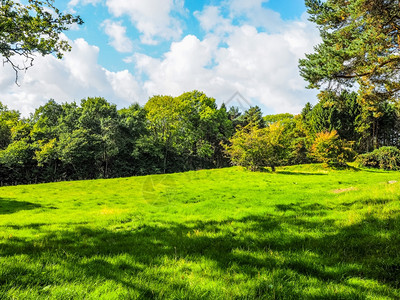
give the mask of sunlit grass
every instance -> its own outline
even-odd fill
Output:
[[[49,184],[0,188],[0,298],[34,299],[43,298],[68,299],[129,299],[133,298],[210,299],[260,298],[269,299],[400,299],[400,173],[352,169],[343,171],[326,169],[319,165],[284,167],[276,173],[254,173],[235,168],[106,180],[55,183]]]

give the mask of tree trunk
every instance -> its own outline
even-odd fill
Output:
[[[372,138],[373,144],[373,150],[377,149],[378,147],[378,123],[377,119],[374,119],[373,124],[373,134]]]
[[[55,161],[53,173],[53,181],[56,180],[57,166],[57,161]]]
[[[166,171],[167,155],[167,147],[166,145],[164,151],[163,166],[163,172],[165,175]]]

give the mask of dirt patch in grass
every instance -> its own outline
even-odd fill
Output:
[[[338,189],[331,191],[336,194],[347,192],[352,191],[358,190],[358,188],[352,187],[348,187],[350,188]]]

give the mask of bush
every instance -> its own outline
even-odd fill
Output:
[[[311,155],[320,162],[335,166],[340,165],[345,165],[349,161],[353,160],[355,156],[350,144],[345,141],[340,139],[338,135],[336,130],[329,132],[321,132],[317,134],[315,139],[311,148]]]
[[[248,168],[252,171],[259,170],[267,166],[271,167],[272,171],[275,172],[275,167],[281,165],[284,158],[287,154],[287,143],[284,128],[279,121],[264,128],[260,128],[252,123],[237,131],[234,136],[230,140],[230,145],[225,147],[226,152],[230,157],[233,164]]]
[[[364,154],[358,156],[357,162],[360,166],[376,168],[387,170],[400,170],[400,150],[395,147],[386,147],[386,146],[375,150],[372,152]]]

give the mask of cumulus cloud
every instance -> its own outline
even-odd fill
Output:
[[[213,32],[218,31],[219,34],[221,34],[232,31],[233,27],[230,20],[226,18],[221,15],[221,7],[215,6],[207,6],[200,12],[198,11],[194,13],[195,17],[197,18],[200,23],[201,28],[207,32]]]
[[[212,52],[216,46],[208,40],[201,41],[196,37],[192,35],[188,35],[180,42],[173,43],[169,52],[165,54],[164,60],[155,59],[143,54],[135,56],[135,62],[138,70],[146,75],[149,79],[144,82],[144,87],[148,95],[159,94],[165,94],[178,95],[185,90],[190,90],[203,88],[205,83],[211,76],[211,71],[205,68],[212,62]]]
[[[0,74],[0,101],[5,104],[10,108],[17,109],[25,116],[32,112],[41,105],[53,98],[57,101],[62,102],[78,101],[87,97],[100,96],[104,97],[109,101],[116,104],[120,107],[125,107],[134,102],[138,102],[144,98],[139,84],[134,76],[126,70],[117,72],[112,72],[102,67],[98,63],[99,48],[89,44],[83,39],[78,39],[74,41],[70,41],[72,48],[72,52],[65,54],[64,60],[58,60],[54,56],[36,57],[33,67],[26,72],[20,73],[19,86],[14,83],[15,75],[9,65],[5,65],[3,70]]]
[[[312,91],[305,90],[305,81],[300,77],[297,66],[299,58],[303,57],[304,53],[312,51],[312,47],[318,42],[318,31],[304,19],[290,22],[285,22],[279,32],[273,33],[259,30],[255,25],[233,25],[233,19],[222,15],[218,7],[208,6],[201,12],[195,13],[202,27],[208,34],[202,40],[190,34],[178,42],[172,43],[170,50],[160,59],[155,59],[143,54],[137,54],[131,59],[136,65],[137,70],[146,75],[147,79],[144,83],[144,88],[149,95],[156,94],[165,94],[178,95],[183,92],[194,89],[201,90],[223,102],[229,99],[231,95],[238,91],[254,105],[260,104],[271,112],[299,112],[302,106],[308,101],[312,101],[315,95]],[[261,1],[251,1],[255,5],[247,7],[258,9]]]
[[[230,16],[232,19],[237,18],[242,18],[242,22],[251,25],[255,27],[260,27],[267,31],[272,32],[276,32],[281,30],[285,26],[285,22],[281,19],[280,14],[270,9],[263,7],[263,4],[268,2],[268,0],[248,0],[244,1],[240,0],[229,0],[226,2],[230,12]]]
[[[107,0],[106,4],[111,14],[116,17],[120,17],[124,15],[128,15],[131,21],[142,34],[141,39],[141,43],[153,45],[158,44],[158,39],[168,40],[177,39],[181,36],[182,32],[181,25],[178,19],[177,19],[172,16],[172,12],[183,12],[183,1],[173,0],[132,0],[128,1],[124,0]]]
[[[110,20],[106,20],[102,23],[102,27],[104,28],[105,33],[109,36],[110,40],[110,45],[115,48],[118,52],[131,52],[133,49],[133,44],[131,40],[126,36],[126,27],[122,26],[122,22],[114,22]]]
[[[216,99],[220,103],[227,101],[237,91],[254,105],[260,105],[265,113],[274,113],[287,112],[298,113],[305,103],[315,99],[315,92],[304,89],[306,84],[298,73],[298,59],[304,57],[304,53],[312,52],[312,47],[319,42],[319,34],[313,25],[307,21],[305,15],[297,20],[283,21],[277,13],[268,10],[263,6],[264,0],[251,0],[247,1],[227,0],[218,6],[207,6],[201,11],[194,13],[204,34],[202,37],[189,34],[180,39],[182,32],[179,22],[172,16],[176,10],[184,14],[183,0],[157,0],[139,1],[107,0],[106,4],[113,17],[129,16],[142,34],[142,42],[149,44],[155,43],[160,39],[176,39],[164,54],[154,57],[146,53],[134,53],[124,59],[131,69],[113,72],[101,66],[97,61],[101,50],[83,39],[71,40],[72,52],[66,54],[63,60],[57,60],[54,56],[37,57],[33,67],[21,75],[19,87],[14,84],[14,72],[7,64],[0,73],[0,101],[12,108],[16,108],[26,115],[51,98],[61,102],[81,99],[90,96],[101,96],[123,108],[136,101],[143,103],[151,96],[157,94],[166,94],[177,96],[186,91],[197,89]],[[103,29],[110,38],[110,44],[119,52],[133,52],[133,47],[121,22],[108,19],[103,22]],[[82,2],[96,4],[97,0],[81,0]],[[260,11],[267,20],[262,20]],[[72,4],[81,2],[74,0]]]

